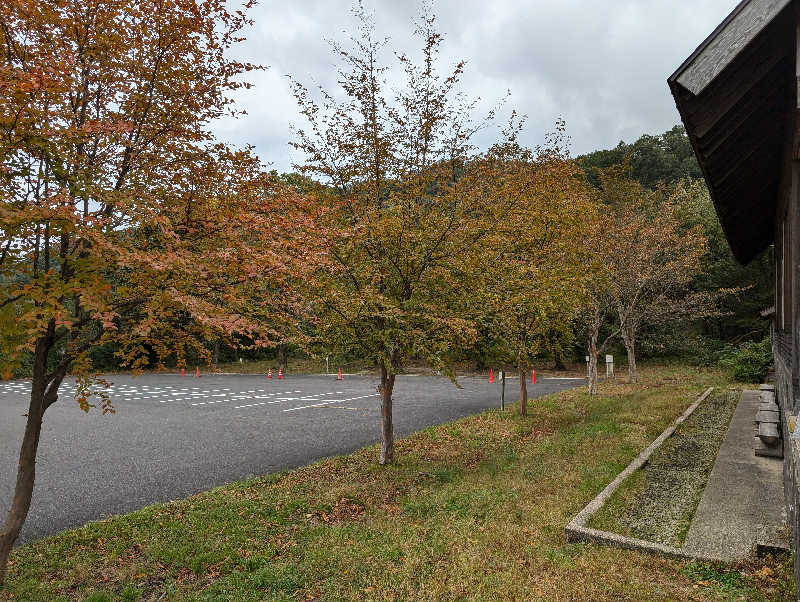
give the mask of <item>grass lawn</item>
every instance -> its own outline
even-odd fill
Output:
[[[7,586],[0,599],[37,600],[336,600],[729,599],[795,599],[788,559],[737,567],[717,567],[592,545],[566,543],[563,526],[709,385],[728,386],[720,372],[675,366],[643,369],[641,385],[605,384],[596,398],[575,389],[532,402],[527,420],[510,411],[492,411],[425,431],[397,443],[398,463],[390,467],[377,466],[375,446],[286,473],[232,484],[177,502],[154,506],[21,547],[14,553]]]

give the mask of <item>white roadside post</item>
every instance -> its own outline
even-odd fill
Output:
[[[613,355],[608,354],[605,356],[606,366],[606,379],[614,378],[614,362]]]
[[[499,374],[499,378],[501,382],[501,410],[504,410],[504,406],[505,382],[505,372],[500,370]]]
[[[585,356],[585,360],[587,367],[587,379],[591,379],[589,363],[590,361],[590,356],[588,355]]]

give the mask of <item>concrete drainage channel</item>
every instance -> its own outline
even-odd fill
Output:
[[[667,428],[579,513],[573,518],[565,528],[565,533],[569,541],[581,541],[652,553],[663,554],[675,558],[708,560],[685,552],[682,549],[592,528],[586,526],[592,516],[599,511],[626,479],[644,466],[650,457],[700,405],[713,392],[713,387],[708,387],[691,406]]]

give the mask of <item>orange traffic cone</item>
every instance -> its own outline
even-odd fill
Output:
[[[343,380],[341,369],[341,368],[338,369],[337,380],[341,381],[342,380]]]
[[[268,369],[267,377],[268,379],[272,379],[273,377],[271,370],[271,368]]]
[[[278,379],[282,379],[283,377],[282,368],[279,368],[279,371],[277,377]]]
[[[492,368],[490,368],[489,383],[494,383],[495,381],[494,373]]]
[[[200,377],[200,374],[199,367],[196,367],[195,376],[196,377]]]
[[[537,382],[536,377],[536,373],[534,368],[532,371],[531,383],[534,384]]]
[[[185,369],[183,366],[181,369],[181,376],[184,377],[185,375]]]

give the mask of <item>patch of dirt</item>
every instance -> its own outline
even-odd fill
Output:
[[[345,497],[341,497],[329,511],[317,511],[311,514],[310,519],[327,524],[339,524],[343,522],[355,520],[361,517],[365,512],[364,506],[359,503]]]

